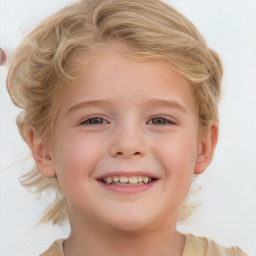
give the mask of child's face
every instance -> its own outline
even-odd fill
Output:
[[[71,222],[82,217],[91,223],[106,224],[118,229],[133,230],[149,227],[153,225],[177,218],[179,206],[188,192],[194,170],[202,170],[196,159],[204,154],[204,145],[207,135],[201,136],[199,127],[198,114],[192,92],[191,86],[187,80],[172,70],[169,64],[161,61],[136,61],[122,55],[113,47],[106,47],[98,50],[98,54],[93,53],[83,61],[78,77],[70,86],[61,104],[55,127],[53,150],[48,152],[48,160],[52,161],[52,173],[47,176],[52,176],[56,173],[69,205]],[[132,184],[141,181],[140,175],[146,181],[148,177],[154,181],[147,183]],[[108,182],[115,180],[116,184],[106,184],[102,178],[108,178]],[[124,184],[130,176],[131,185]]]

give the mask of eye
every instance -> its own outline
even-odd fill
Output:
[[[171,120],[161,117],[157,117],[150,119],[148,122],[148,124],[159,125],[174,125],[177,123],[173,120]]]
[[[93,118],[89,118],[81,122],[80,125],[100,125],[109,123],[104,119],[99,117],[91,117]]]

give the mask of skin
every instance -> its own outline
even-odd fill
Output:
[[[8,60],[7,55],[7,54],[1,47],[0,50],[0,66],[6,64],[7,62],[7,58]]]
[[[211,161],[217,139],[218,128],[215,123],[202,130],[199,122],[191,85],[184,77],[174,71],[168,63],[156,60],[144,61],[137,61],[121,54],[126,46],[113,43],[101,47],[82,60],[77,78],[71,84],[61,103],[54,131],[54,143],[50,146],[45,146],[44,142],[32,132],[30,140],[30,146],[38,166],[44,175],[50,177],[57,176],[68,202],[71,227],[71,233],[64,245],[65,256],[74,255],[141,255],[182,255],[186,237],[176,231],[176,225],[179,207],[189,190],[193,173],[201,174]],[[98,180],[104,176],[110,176],[114,174],[129,176],[143,174],[157,179],[142,191],[138,191],[136,186],[124,192],[110,190]]]

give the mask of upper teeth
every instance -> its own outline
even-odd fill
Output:
[[[119,184],[143,184],[148,183],[152,181],[152,178],[151,178],[147,176],[133,176],[129,177],[125,176],[113,176],[109,177],[106,177],[102,180],[108,184],[114,183]]]

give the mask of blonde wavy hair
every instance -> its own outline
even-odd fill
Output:
[[[26,36],[16,51],[11,61],[7,78],[7,88],[14,104],[23,110],[17,117],[17,124],[23,139],[27,142],[27,135],[32,128],[41,138],[48,142],[52,140],[55,119],[58,113],[59,105],[62,96],[75,76],[82,56],[98,46],[109,40],[118,40],[129,45],[132,50],[129,55],[141,59],[161,59],[171,64],[176,70],[190,81],[194,89],[195,101],[198,107],[199,117],[202,126],[206,126],[212,122],[218,122],[218,114],[217,105],[219,101],[221,90],[220,85],[223,71],[219,57],[212,49],[208,48],[204,39],[190,21],[176,10],[159,0],[84,0],[67,7],[49,17],[36,27],[31,33]],[[67,203],[56,177],[50,178],[43,176],[36,167],[21,178],[21,184],[39,194],[45,191],[53,190],[56,195],[54,202],[46,209],[46,213],[40,222],[51,221],[55,224],[60,224],[68,219]],[[186,216],[189,208],[184,204],[181,213],[181,220]]]

